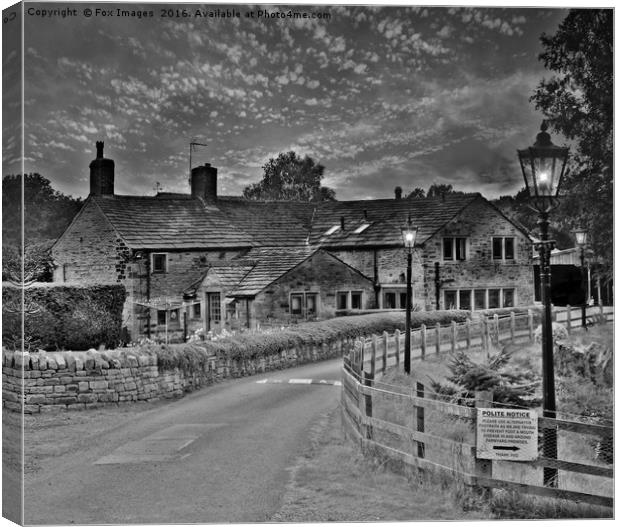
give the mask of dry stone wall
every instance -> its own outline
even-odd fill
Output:
[[[31,413],[65,410],[83,410],[107,405],[141,401],[154,401],[164,398],[175,398],[206,385],[231,377],[237,377],[291,367],[302,364],[341,356],[348,345],[352,345],[351,339],[337,339],[328,343],[304,346],[298,349],[291,349],[261,359],[237,361],[215,356],[209,357],[202,368],[196,370],[164,369],[159,366],[157,356],[131,349],[105,351],[36,353],[2,351],[2,383],[3,407],[13,411]]]

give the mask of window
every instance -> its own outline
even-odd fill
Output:
[[[512,289],[504,289],[503,292],[503,307],[514,307],[514,290]]]
[[[337,295],[337,309],[341,310],[346,309],[347,309],[348,305],[348,299],[349,293],[347,292],[338,292]]]
[[[472,290],[459,290],[459,309],[470,310],[472,309],[471,302]]]
[[[447,237],[443,239],[443,259],[447,261],[461,261],[466,259],[466,238],[462,237]]]
[[[371,225],[367,223],[363,223],[354,230],[354,234],[359,234],[366,230],[366,229]]]
[[[383,297],[383,309],[406,309],[406,290],[402,288],[392,289],[384,290]]]
[[[497,308],[502,307],[514,307],[515,303],[515,292],[514,288],[495,288],[491,289],[466,289],[444,290],[444,309],[480,310]]]
[[[158,310],[157,313],[157,324],[160,325],[165,325],[167,319],[165,310]]]
[[[317,294],[306,294],[306,315],[309,316],[313,316],[317,314]]]
[[[444,293],[444,305],[445,309],[458,309],[457,298],[457,291],[453,290],[446,290]]]
[[[500,306],[500,290],[498,289],[489,289],[488,292],[488,308],[490,309],[499,308]]]
[[[221,315],[220,292],[214,293],[208,293],[209,305],[209,315],[210,321],[217,323],[221,321]]]
[[[167,272],[167,253],[152,253],[152,273],[163,273]]]
[[[193,305],[193,318],[200,318],[201,316],[201,305],[200,303],[196,303],[194,304]]]
[[[479,310],[487,309],[486,308],[486,290],[482,290],[478,289],[474,291],[474,309]]]
[[[291,294],[291,302],[290,306],[291,314],[295,314],[300,315],[302,314],[303,294]]]
[[[514,237],[493,237],[492,242],[492,256],[493,260],[514,260],[515,256],[514,241]]]
[[[362,292],[352,292],[351,295],[351,308],[354,309],[362,309]]]
[[[335,225],[328,229],[325,233],[326,236],[332,235],[334,233],[340,228],[339,225]]]

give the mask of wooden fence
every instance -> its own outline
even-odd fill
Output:
[[[343,420],[346,433],[360,443],[362,449],[420,470],[441,471],[459,479],[466,485],[486,489],[500,489],[613,508],[613,426],[582,422],[577,415],[568,419],[538,417],[538,430],[552,429],[557,432],[558,458],[545,457],[543,452],[535,461],[514,461],[477,459],[476,451],[477,408],[497,407],[499,403],[492,404],[492,394],[482,393],[472,400],[460,400],[458,404],[434,392],[426,383],[427,379],[417,378],[413,367],[409,387],[387,384],[380,379],[388,366],[401,364],[404,338],[398,332],[357,342],[353,350],[344,358],[342,400]],[[486,321],[452,324],[446,327],[420,328],[412,332],[412,344],[416,342],[414,359],[423,359],[427,353],[474,346],[488,347],[490,343],[532,339],[535,331],[531,313],[517,316],[513,313],[505,317],[494,317]],[[543,485],[543,471],[545,467],[557,470],[556,487]],[[571,318],[571,311],[565,311],[569,316],[564,320],[581,322],[581,318]],[[601,449],[608,449],[600,457]],[[539,436],[539,449],[543,442]]]

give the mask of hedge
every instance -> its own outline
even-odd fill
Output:
[[[119,347],[121,339],[122,312],[126,294],[123,285],[77,285],[37,284],[25,289],[24,348],[51,350],[84,350],[102,345],[108,348]],[[19,349],[22,345],[21,332],[21,314],[19,310],[21,303],[21,289],[4,283],[2,292],[3,300],[3,345]]]
[[[165,369],[176,367],[183,369],[204,367],[208,357],[215,355],[233,360],[245,360],[258,359],[290,349],[311,344],[316,345],[339,338],[352,338],[385,332],[392,332],[397,329],[405,331],[405,313],[401,311],[367,315],[340,317],[323,321],[302,323],[279,330],[257,333],[248,332],[217,340],[184,344],[143,344],[138,347],[139,351],[157,355],[160,368]],[[464,322],[470,315],[469,311],[451,310],[447,311],[412,312],[412,329],[422,325],[433,326],[439,323],[443,325],[449,324],[452,320]]]

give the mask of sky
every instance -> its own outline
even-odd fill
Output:
[[[216,12],[218,4],[25,4],[35,9],[77,8],[78,17],[25,15],[24,72],[25,172],[39,172],[64,194],[87,197],[90,161],[95,157],[95,140],[105,141],[105,155],[116,163],[116,194],[154,195],[156,186],[168,192],[188,192],[189,142],[206,143],[192,152],[193,166],[208,162],[218,168],[218,193],[239,196],[244,187],[261,179],[263,165],[278,153],[293,150],[325,166],[324,184],[334,189],[339,200],[394,197],[394,187],[401,186],[405,193],[437,183],[451,184],[457,191],[480,192],[489,199],[518,191],[523,185],[515,149],[532,145],[543,116],[529,99],[540,80],[552,75],[538,59],[541,33],[553,34],[568,11],[560,8],[528,8],[377,6],[229,5],[241,18],[198,17],[196,11]],[[19,172],[19,136],[3,123],[3,175]],[[153,11],[152,17],[84,16],[84,8]],[[328,15],[320,18],[256,18],[259,11]],[[13,73],[5,55],[3,79],[9,86]],[[174,15],[185,7],[190,17],[162,17],[162,9]],[[558,145],[566,141],[561,137],[552,137]]]

